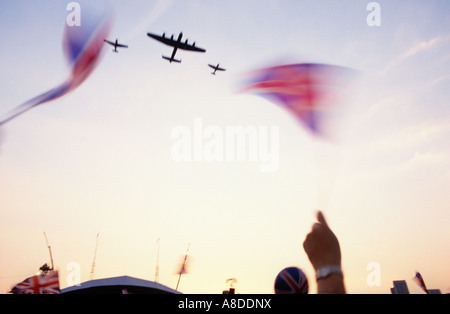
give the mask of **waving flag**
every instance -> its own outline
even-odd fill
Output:
[[[0,126],[29,110],[39,105],[59,98],[74,90],[89,77],[100,59],[101,51],[104,43],[103,41],[109,33],[111,22],[109,16],[102,16],[93,14],[85,10],[83,16],[83,22],[81,26],[72,26],[66,25],[63,43],[66,56],[71,67],[71,74],[65,82],[54,88],[22,104],[9,113],[8,117],[0,122]]]
[[[180,281],[182,275],[188,273],[187,269],[188,251],[189,253],[190,243],[187,249],[186,253],[184,257],[184,259],[179,271],[178,272],[179,275],[177,285],[175,290],[178,290],[178,288]]]
[[[415,277],[414,275],[413,279],[420,287],[425,293],[428,293],[425,283],[423,279],[423,278],[419,272],[416,272]]]
[[[326,135],[324,121],[323,117],[326,112],[336,108],[331,107],[336,100],[336,95],[339,94],[339,90],[345,86],[343,77],[352,71],[346,68],[332,65],[304,63],[271,67],[253,72],[249,81],[240,92],[255,92],[280,105],[292,114],[315,135]]]
[[[44,275],[39,275],[28,278],[14,286],[11,291],[14,294],[60,294],[59,281],[58,271],[53,271],[48,274]]]

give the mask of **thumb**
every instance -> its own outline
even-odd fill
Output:
[[[317,219],[320,224],[329,229],[329,227],[322,212],[320,211],[318,211],[317,215]]]

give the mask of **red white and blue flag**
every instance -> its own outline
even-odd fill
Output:
[[[86,80],[95,68],[99,61],[104,43],[104,38],[107,38],[111,27],[111,18],[107,15],[84,14],[83,22],[81,26],[72,26],[66,25],[63,42],[65,54],[71,67],[71,74],[67,80],[58,86],[26,102],[12,110],[7,117],[0,122],[0,126],[31,109],[42,104],[59,98],[67,94],[75,89]]]
[[[305,274],[300,268],[296,267],[288,267],[279,272],[275,280],[274,289],[276,294],[308,294],[309,288],[308,281]]]
[[[16,284],[10,291],[14,294],[60,294],[59,280],[58,271],[53,271],[47,274],[34,276],[26,279],[20,283]]]
[[[241,90],[241,92],[254,92],[263,96],[285,108],[299,120],[308,130],[317,135],[326,135],[325,127],[323,117],[327,110],[337,110],[330,105],[332,105],[344,84],[343,76],[351,72],[349,69],[338,66],[322,64],[306,63],[294,64],[271,67],[256,71],[250,74],[250,79]]]
[[[428,293],[424,280],[422,276],[419,272],[416,272],[415,277],[414,275],[413,279],[420,287],[425,293]]]

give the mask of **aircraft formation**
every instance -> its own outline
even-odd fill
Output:
[[[147,36],[173,48],[172,53],[170,57],[162,55],[162,58],[169,61],[171,63],[173,62],[180,63],[183,61],[180,59],[175,59],[176,54],[179,50],[183,50],[202,53],[206,52],[206,50],[197,46],[194,41],[191,45],[187,39],[183,42],[183,33],[181,32],[178,36],[178,38],[174,38],[174,34],[167,38],[165,34],[159,35],[151,33],[147,33]],[[117,48],[128,48],[128,46],[124,44],[119,43],[118,40],[112,41],[105,39],[104,42],[109,44],[114,47],[113,51],[117,53],[118,52]],[[226,71],[226,69],[220,66],[220,64],[215,65],[209,64],[207,65],[214,70],[211,74],[216,76],[216,71]]]

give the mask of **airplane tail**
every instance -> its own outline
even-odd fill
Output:
[[[162,57],[162,58],[168,60],[170,62],[174,62],[181,63],[181,60],[175,59],[173,57],[173,59],[169,57],[163,56]]]

